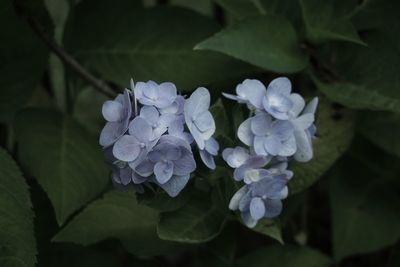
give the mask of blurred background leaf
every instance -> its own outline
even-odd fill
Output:
[[[334,40],[351,42],[357,44],[366,45],[360,38],[355,28],[345,12],[349,12],[352,10],[347,10],[343,8],[343,3],[348,2],[354,2],[352,1],[343,1],[327,0],[323,1],[315,0],[301,0],[300,2],[305,26],[308,38],[311,42],[320,43]]]
[[[1,36],[0,49],[0,73],[2,73],[0,81],[0,122],[8,122],[12,121],[15,112],[27,102],[35,89],[39,84],[46,67],[49,53],[45,46],[31,30],[25,22],[17,17],[12,1],[7,0],[0,3],[0,22]]]
[[[395,243],[400,237],[400,219],[398,203],[400,203],[399,187],[399,183],[389,180],[385,172],[385,167],[379,161],[369,161],[367,166],[353,157],[343,159],[341,168],[332,174],[330,188],[330,196],[332,212],[333,244],[333,253],[336,260],[339,260],[349,255],[374,251]]]
[[[269,71],[280,73],[290,73],[297,72],[305,68],[307,62],[307,58],[300,49],[296,33],[289,21],[280,16],[271,14],[264,16],[246,19],[236,23],[230,27],[224,29],[213,36],[200,43],[195,46],[195,50],[210,50],[220,52],[262,68]],[[247,49],[251,44],[252,50]]]
[[[132,191],[124,192],[116,192],[114,191],[106,194],[103,198],[92,203],[79,214],[63,229],[52,239],[57,242],[70,242],[78,244],[87,245],[111,238],[115,238],[119,239],[128,251],[135,255],[142,257],[148,257],[170,253],[180,248],[179,244],[161,240],[157,237],[156,230],[156,225],[158,216],[158,212],[148,207],[137,204],[135,197]]]
[[[254,70],[254,68],[225,56],[210,52],[193,51],[194,45],[219,29],[218,25],[208,18],[191,11],[176,7],[162,7],[147,9],[141,8],[137,1],[121,0],[110,9],[109,1],[85,0],[77,6],[67,23],[64,41],[67,49],[90,69],[99,73],[106,79],[113,81],[121,86],[126,85],[131,75],[137,81],[146,81],[150,79],[158,82],[167,81],[174,81],[177,85],[178,89],[183,91],[194,90],[196,86],[205,85],[222,80],[228,77],[243,76]]]
[[[0,266],[9,267],[13,266],[18,267],[24,266],[29,267],[35,267],[37,250],[35,237],[33,231],[33,214],[29,191],[28,187],[23,177],[19,168],[12,158],[4,149],[0,147]]]
[[[325,255],[317,251],[310,248],[304,247],[299,247],[287,245],[286,246],[277,245],[261,248],[243,257],[238,259],[237,266],[246,266],[250,267],[267,266],[273,267],[277,266],[282,267],[293,267],[297,266],[318,267],[326,267],[331,266],[331,262],[329,258]]]
[[[48,195],[54,207],[58,223],[63,224],[70,215],[103,191],[109,182],[108,175],[102,152],[95,139],[81,126],[70,117],[50,109],[27,109],[17,114],[15,130],[19,151],[19,158],[27,172],[36,178]]]
[[[320,101],[316,117],[317,133],[317,137],[313,140],[314,156],[312,160],[306,163],[296,162],[291,163],[289,167],[294,173],[294,177],[289,183],[289,190],[290,194],[294,194],[306,189],[323,176],[325,172],[329,170],[340,156],[342,156],[346,151],[351,143],[354,132],[354,115],[352,111],[335,105],[324,98],[320,98]]]

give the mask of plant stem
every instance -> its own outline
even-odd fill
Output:
[[[23,13],[23,14],[28,24],[33,31],[54,54],[58,56],[61,61],[75,71],[78,76],[89,83],[94,86],[94,88],[105,95],[110,97],[114,97],[117,92],[112,88],[104,81],[98,78],[93,75],[84,67],[60,46],[48,35],[40,24],[32,17],[27,14]],[[19,6],[17,1],[15,1],[19,9],[23,11],[23,7]]]

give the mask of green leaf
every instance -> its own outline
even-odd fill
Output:
[[[17,165],[4,149],[0,147],[0,238],[0,266],[5,267],[35,267],[37,250],[36,249],[36,243],[33,230],[33,215],[31,202],[28,187]]]
[[[218,138],[220,136],[228,137],[230,133],[231,128],[227,114],[227,113],[220,97],[210,108],[210,112],[211,112],[214,118],[216,126],[217,124],[218,126],[214,134],[214,138]]]
[[[255,2],[260,0],[254,0],[256,1],[250,0],[213,0],[222,7],[235,18],[237,19],[241,19],[245,18],[249,16],[259,15],[264,10],[262,6],[261,5],[262,10],[260,10],[260,6],[255,5]]]
[[[331,266],[331,260],[325,255],[317,251],[310,248],[304,247],[300,247],[289,245],[282,246],[280,245],[270,246],[261,248],[244,256],[237,261],[237,267],[266,267],[264,266],[273,267],[298,267],[302,266],[307,267],[327,267]]]
[[[111,9],[108,0],[87,0],[81,2],[75,9],[74,16],[70,16],[67,24],[64,42],[68,50],[88,68],[99,73],[106,79],[111,80],[121,85],[128,85],[131,76],[136,81],[154,80],[158,82],[169,81],[176,83],[179,90],[192,90],[201,85],[206,85],[237,75],[241,76],[254,70],[253,67],[217,53],[193,51],[194,45],[219,30],[218,25],[208,18],[192,11],[176,7],[164,7],[143,9],[137,6],[136,1],[122,0]]]
[[[168,253],[178,248],[179,244],[174,243],[161,240],[157,237],[156,230],[156,225],[158,218],[158,212],[145,206],[137,204],[135,197],[132,191],[126,192],[118,192],[114,191],[106,194],[102,199],[94,201],[80,213],[63,229],[52,239],[56,242],[70,242],[85,245],[93,244],[106,239],[113,238],[120,239],[130,253],[143,257],[148,257]]]
[[[252,230],[276,240],[280,243],[283,244],[284,242],[282,238],[281,226],[280,226],[279,222],[275,220],[263,219],[257,223],[256,227],[252,228]]]
[[[204,245],[206,249],[208,255],[212,255],[218,259],[220,263],[231,264],[234,260],[237,246],[236,229],[233,225],[228,225],[220,235],[214,239]]]
[[[66,82],[65,71],[63,63],[55,54],[51,54],[49,60],[49,68],[48,70],[50,78],[51,86],[57,104],[62,110],[66,110],[67,98]],[[62,44],[62,38],[64,30],[66,20],[68,16],[70,7],[68,0],[61,0],[57,1],[49,0],[44,0],[47,9],[50,15],[54,25],[54,39],[58,44]]]
[[[91,87],[90,86],[81,89],[77,96],[73,110],[73,117],[83,126],[91,133],[98,135],[101,131],[104,126],[106,121],[104,119],[101,112],[103,103],[109,99],[108,97],[100,93]]]
[[[322,91],[326,91],[328,96],[331,96],[336,102],[336,99],[345,105],[352,106],[359,108],[364,108],[386,110],[399,112],[400,90],[400,77],[397,70],[400,68],[400,39],[394,34],[382,31],[372,31],[365,34],[364,39],[368,45],[368,47],[355,46],[342,43],[336,47],[336,69],[341,79],[344,83],[353,85],[342,89],[337,87],[329,89],[323,88]],[[344,91],[349,89],[349,93]],[[355,102],[352,105],[351,101]]]
[[[289,0],[213,0],[218,4],[224,9],[226,10],[228,14],[232,15],[234,19],[238,19],[238,20],[253,16],[269,14],[275,14],[282,15],[287,18],[293,22],[299,22],[299,19],[301,19],[300,9],[299,5],[297,1]]]
[[[322,98],[318,107],[316,119],[317,134],[317,138],[313,139],[314,155],[312,160],[306,163],[294,162],[289,164],[289,169],[294,172],[294,176],[289,183],[289,190],[290,194],[295,194],[307,188],[317,181],[343,154],[348,148],[351,142],[354,132],[354,115],[351,111],[344,108],[338,108],[327,100]]]
[[[34,34],[26,22],[16,16],[14,10],[13,1],[1,1],[0,6],[0,30],[2,35],[0,45],[0,73],[2,73],[2,77],[0,81],[0,122],[9,122],[13,117],[15,112],[23,106],[28,101],[34,90],[40,81],[42,74],[45,70],[48,58],[48,51],[38,38]]]
[[[354,254],[367,253],[377,250],[395,243],[400,237],[400,212],[398,203],[400,202],[399,188],[399,184],[386,179],[378,166],[378,172],[369,167],[376,164],[376,161],[368,161],[367,165],[361,164],[352,158],[348,158],[343,163],[342,168],[332,174],[329,193],[332,213],[333,249],[335,259],[339,260],[343,258]]]
[[[400,157],[400,143],[398,137],[400,134],[400,115],[391,113],[383,112],[362,112],[358,117],[358,124],[357,122],[358,129],[362,134],[374,144],[389,153]]]
[[[368,0],[361,3],[352,15],[352,20],[358,29],[363,31],[375,29],[382,29],[389,30],[395,33],[399,30],[399,19],[398,12],[400,9],[400,2],[396,0]]]
[[[327,0],[323,1],[315,0],[300,0],[303,17],[305,23],[307,35],[309,40],[316,43],[320,43],[333,40],[350,42],[363,45],[366,45],[360,38],[355,28],[349,19],[345,15],[347,14],[341,14],[338,8],[337,0]]]
[[[93,137],[71,118],[63,115],[54,110],[36,109],[27,109],[17,114],[15,128],[21,162],[26,167],[30,174],[36,178],[49,197],[55,210],[57,220],[60,225],[74,212],[103,191],[108,182],[107,168],[105,167],[104,158],[101,148]]]
[[[148,190],[143,193],[137,195],[137,199],[139,204],[145,205],[160,212],[167,212],[176,210],[180,208],[187,202],[190,197],[191,191],[186,189],[181,192],[178,196],[171,198],[163,189],[157,188],[155,192]]]
[[[206,242],[216,237],[222,230],[227,218],[228,213],[228,209],[225,205],[226,202],[222,191],[214,190],[212,195],[204,193],[194,192],[190,200],[181,208],[173,212],[162,213],[158,225],[157,230],[158,234],[161,239],[187,243],[199,243]]]
[[[391,97],[387,96],[376,91],[370,90],[368,88],[349,83],[335,83],[329,84],[314,80],[319,90],[324,94],[330,99],[352,109],[362,109],[379,110],[383,110],[395,112],[400,112],[400,99],[395,99]]]
[[[232,267],[234,262],[237,245],[237,237],[236,233],[237,230],[234,224],[228,224],[224,229],[222,233],[214,239],[206,243],[201,249],[197,250],[197,256],[194,260],[194,267],[200,267],[204,266],[213,267]]]
[[[213,1],[211,0],[204,0],[200,1],[196,0],[172,0],[169,2],[173,5],[174,5],[191,9],[201,14],[209,16],[213,16]]]
[[[269,71],[280,73],[292,73],[300,71],[307,65],[307,58],[300,49],[296,33],[289,21],[284,18],[277,15],[269,14],[270,15],[246,19],[238,22],[226,29],[224,29],[213,36],[196,45],[195,49],[200,50],[211,50],[220,52],[262,68]]]

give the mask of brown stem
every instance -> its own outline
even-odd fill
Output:
[[[30,27],[33,31],[54,54],[58,56],[61,61],[75,71],[78,76],[89,83],[94,86],[94,88],[105,95],[110,97],[114,97],[117,92],[104,81],[98,78],[93,75],[76,60],[69,54],[60,46],[49,36],[38,22],[32,17],[27,14],[23,14],[26,20]],[[23,11],[22,7],[18,5],[18,1],[15,2],[19,11]]]

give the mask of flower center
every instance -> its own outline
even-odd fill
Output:
[[[246,171],[245,176],[248,179],[252,181],[258,181],[259,179],[259,174],[258,170],[255,170],[254,169]]]

